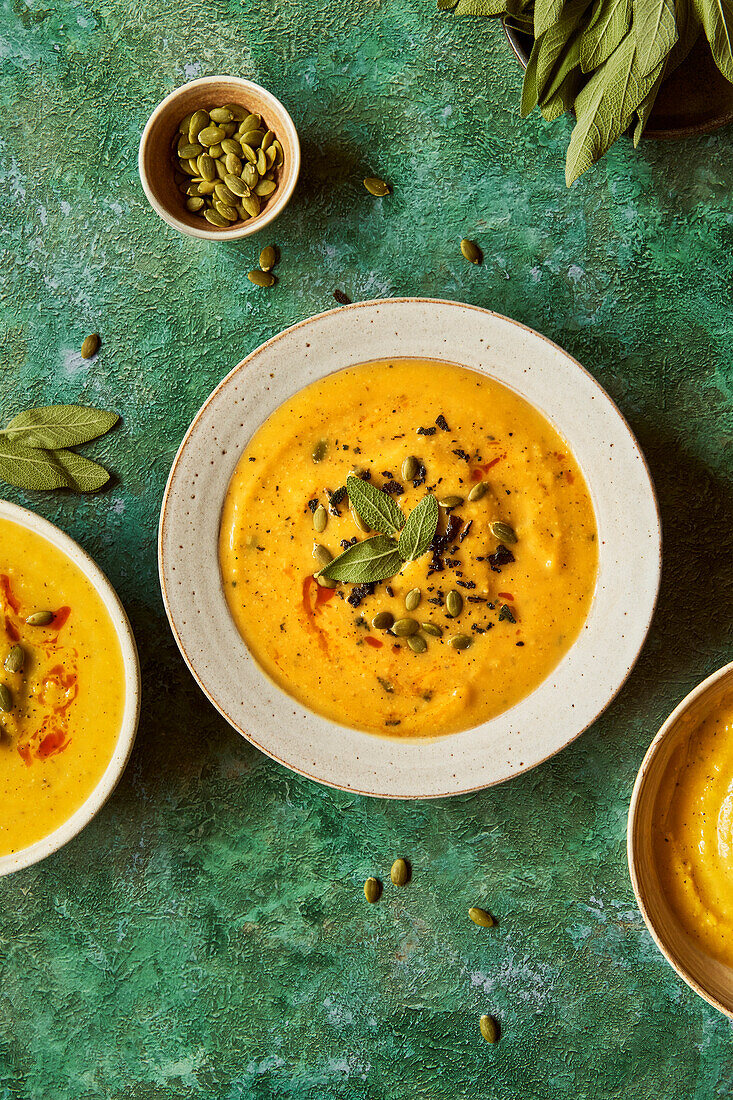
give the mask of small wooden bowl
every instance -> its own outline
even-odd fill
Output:
[[[641,913],[654,940],[672,967],[695,992],[721,1012],[733,1019],[733,969],[704,953],[682,927],[663,893],[654,857],[652,827],[660,785],[673,752],[684,740],[688,739],[703,719],[713,710],[733,697],[733,662],[707,678],[683,700],[665,722],[649,747],[638,774],[631,799],[628,822],[627,849],[631,880]]]
[[[261,86],[241,78],[225,76],[211,76],[192,81],[171,93],[160,103],[147,122],[140,141],[138,161],[139,172],[144,191],[152,207],[167,224],[188,236],[225,241],[236,240],[253,235],[274,221],[286,206],[294,190],[300,170],[300,144],[294,123],[282,103]],[[247,108],[249,112],[260,114],[268,128],[272,129],[283,147],[284,161],[277,178],[278,188],[259,215],[245,222],[238,222],[227,228],[218,228],[199,216],[188,211],[174,178],[171,145],[181,120],[188,114],[200,108],[208,109],[231,102]]]

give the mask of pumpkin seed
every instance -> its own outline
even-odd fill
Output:
[[[239,127],[239,133],[243,134],[249,131],[257,130],[260,126],[262,120],[259,114],[251,113],[244,118]]]
[[[277,155],[277,150],[273,144],[266,151],[266,159],[269,170],[274,166]]]
[[[25,656],[24,651],[20,645],[13,645],[9,651],[4,662],[4,667],[7,672],[12,673],[18,673],[22,671],[24,664]]]
[[[452,636],[447,642],[455,649],[460,650],[464,650],[468,648],[472,645],[472,639],[469,635],[461,634]]]
[[[410,865],[405,859],[399,858],[393,862],[390,872],[390,878],[393,884],[397,886],[402,886],[406,885],[410,878]]]
[[[213,180],[211,181],[203,181],[197,185],[198,189],[199,195],[204,196],[208,196],[213,194],[215,189],[215,184]]]
[[[248,273],[248,279],[254,284],[260,287],[273,287],[276,281],[275,276],[268,272],[264,272],[259,269],[254,269]]]
[[[483,927],[493,927],[495,923],[493,916],[485,910],[478,907],[471,907],[468,912],[469,919],[477,925]]]
[[[213,225],[220,228],[228,228],[230,223],[215,210],[208,208],[204,210],[204,217]]]
[[[213,159],[207,152],[197,158],[197,166],[200,174],[206,182],[210,182],[214,180],[216,175],[216,171]]]
[[[438,500],[440,506],[446,509],[452,509],[460,506],[463,502],[463,497],[456,495],[448,495]]]
[[[206,111],[199,109],[192,114],[190,120],[189,125],[187,130],[189,141],[193,143],[197,141],[198,135],[202,129],[209,125],[210,117]]]
[[[420,624],[424,633],[432,637],[441,638],[443,631],[439,626],[429,621],[427,621]]]
[[[209,115],[212,121],[218,124],[231,122],[233,118],[232,112],[226,107],[213,108],[209,113]]]
[[[225,138],[221,143],[223,154],[234,154],[241,157],[242,149],[241,145],[235,138]]]
[[[419,629],[419,624],[416,620],[406,617],[395,621],[392,627],[393,633],[399,637],[406,637],[414,635]]]
[[[473,502],[480,501],[486,493],[488,489],[488,485],[485,481],[480,481],[471,489],[468,495],[468,501]]]
[[[251,188],[255,187],[259,181],[259,174],[256,168],[253,164],[248,163],[243,169],[241,175],[244,182]]]
[[[275,136],[273,131],[268,129],[265,133],[262,140],[261,147],[264,152],[271,146]]]
[[[273,181],[263,179],[254,187],[254,194],[260,197],[266,198],[273,194],[277,186]]]
[[[246,143],[251,149],[257,149],[261,144],[264,135],[264,131],[258,128],[244,133],[241,138],[242,143]]]
[[[254,195],[251,195],[243,198],[242,204],[249,215],[254,218],[260,213],[261,206],[259,198]],[[275,278],[271,277],[273,282]]]
[[[328,444],[326,439],[320,439],[311,453],[312,461],[316,463],[320,462],[324,458],[327,451]]]
[[[250,188],[238,177],[228,173],[224,178],[224,183],[231,193],[235,196],[240,198],[250,195]]]
[[[178,145],[178,156],[183,159],[192,159],[197,157],[202,154],[203,150],[202,146],[198,143],[187,142]]]
[[[205,206],[205,199],[197,195],[193,195],[187,199],[186,204],[188,210],[193,213],[200,211]]]
[[[383,611],[378,613],[372,618],[371,623],[372,627],[376,630],[385,631],[390,629],[394,623],[394,617],[390,611]]]
[[[190,113],[181,120],[179,127],[180,133],[188,133],[189,127],[194,113]]]
[[[368,177],[363,180],[364,186],[370,194],[376,197],[382,197],[388,195],[390,192],[390,187],[381,179],[372,177]]]
[[[236,222],[238,217],[235,205],[231,205],[214,197],[213,204],[214,208],[219,214],[223,218],[230,223]]]
[[[215,169],[218,180],[224,181],[226,175],[227,175],[225,163],[220,159],[214,160]]]
[[[337,582],[333,579],[322,576],[320,574],[316,576],[316,580],[319,586],[330,589],[335,589],[337,586]]]
[[[275,265],[277,261],[277,253],[274,246],[269,245],[262,249],[259,258],[259,262],[260,266],[263,271],[270,271]]]
[[[238,104],[228,103],[223,106],[230,111],[233,120],[239,123],[247,116],[247,109]]]
[[[216,182],[214,189],[214,193],[219,200],[230,205],[236,204],[238,196],[232,193],[224,182]]]
[[[223,148],[221,144],[217,143],[209,148],[209,152],[210,156],[216,160],[222,156],[223,152]]]
[[[242,153],[248,162],[254,165],[256,164],[257,157],[255,151],[248,145],[245,142],[242,146]]]
[[[364,893],[367,901],[372,904],[377,902],[381,896],[382,892],[382,885],[380,881],[373,877],[369,877],[364,884]]]
[[[260,147],[257,151],[256,167],[261,176],[265,174],[268,168],[266,157],[264,152]]]
[[[416,654],[423,654],[427,649],[427,643],[421,635],[416,634],[407,638],[408,647]]]
[[[241,205],[241,203],[238,203],[236,208],[240,219],[244,220],[248,220],[250,216],[246,210]]]
[[[320,504],[316,509],[313,515],[313,525],[316,532],[322,533],[324,532],[328,522],[328,514],[326,509]]]
[[[420,463],[416,456],[412,455],[408,455],[404,460],[402,464],[401,471],[402,479],[406,481],[412,481],[417,477],[420,467]]]
[[[0,684],[0,711],[7,713],[12,712],[13,704],[12,696],[8,687],[4,684]]]
[[[468,239],[462,239],[460,245],[461,251],[464,257],[470,262],[477,265],[481,264],[483,257],[482,251],[476,243]]]
[[[480,1019],[480,1030],[483,1037],[488,1043],[495,1043],[498,1039],[498,1026],[496,1020],[488,1014],[483,1014]]]
[[[321,544],[315,543],[313,547],[312,555],[319,563],[323,567],[327,566],[333,559],[333,556],[327,548]]]
[[[190,161],[186,160],[181,160],[180,165],[184,173],[190,177],[196,177],[198,173],[197,163],[193,162],[193,168]]]
[[[505,523],[500,521],[495,521],[489,524],[489,528],[493,536],[501,542],[507,544],[516,544],[518,540],[517,536],[512,527]]]
[[[448,592],[445,603],[447,615],[452,618],[459,617],[463,609],[464,603],[462,595],[455,589]]]
[[[46,610],[33,613],[25,619],[25,624],[32,626],[47,626],[53,621],[54,615],[51,611]]]
[[[227,138],[233,138],[237,131],[237,123],[233,121],[228,122],[219,124],[224,131]]]
[[[406,610],[412,612],[419,606],[421,599],[421,592],[420,588],[414,588],[407,593],[404,601]]]
[[[277,158],[275,162],[276,166],[281,166],[284,161],[284,153],[283,148],[281,144],[277,139],[273,143],[272,148],[275,148],[277,153]]]
[[[96,355],[100,345],[100,338],[98,334],[94,333],[87,336],[84,340],[81,347],[81,357],[85,359],[89,359]]]
[[[199,143],[204,146],[209,147],[214,146],[221,142],[226,136],[225,131],[220,127],[216,125],[210,125],[205,127],[199,132],[198,137]]]
[[[353,521],[359,530],[366,534],[371,530],[368,525],[356,511],[352,507],[350,511]]]
[[[243,166],[240,158],[235,152],[228,152],[224,154],[226,168],[228,173],[235,176],[241,176]]]

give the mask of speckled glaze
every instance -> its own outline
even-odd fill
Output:
[[[384,797],[431,798],[466,792],[506,780],[550,757],[585,729],[610,702],[629,673],[645,639],[657,597],[661,565],[660,527],[654,493],[644,459],[626,423],[595,381],[561,349],[526,328],[490,312],[455,303],[413,299],[351,305],[313,318],[277,336],[244,360],[209,397],[195,419],[174,462],[160,515],[159,560],[164,601],[178,645],[200,685],[220,712],[257,747],[302,774],[342,789]],[[494,377],[515,390],[543,412],[568,443],[588,483],[598,524],[599,572],[592,606],[580,636],[561,662],[535,691],[499,717],[467,731],[428,740],[380,737],[335,724],[301,706],[266,678],[242,641],[227,608],[220,577],[218,544],[221,509],[232,472],[252,434],[267,416],[300,389],[339,368],[391,356],[451,360]]]
[[[5,120],[0,151],[3,273],[0,292],[0,412],[3,424],[28,404],[75,400],[115,409],[123,423],[85,451],[114,472],[109,490],[89,496],[1,491],[63,527],[99,561],[126,606],[139,645],[144,684],[140,727],[130,764],[110,801],[79,836],[44,862],[0,881],[0,1098],[6,1100],[727,1100],[733,1092],[731,1023],[684,985],[655,946],[636,904],[625,858],[626,819],[633,782],[651,738],[678,701],[733,653],[733,322],[733,143],[730,129],[674,144],[620,140],[593,170],[568,191],[562,172],[571,119],[519,118],[521,72],[497,20],[451,18],[427,0],[236,3],[13,0],[0,17]],[[204,698],[179,654],[163,609],[157,570],[156,526],[170,465],[197,409],[235,363],[284,328],[333,306],[335,288],[356,300],[423,294],[492,308],[546,334],[586,366],[624,412],[649,461],[664,526],[664,568],[658,608],[641,658],[615,701],[582,737],[548,762],[505,785],[437,802],[379,801],[325,788],[278,765],[239,736]],[[263,293],[245,279],[269,234],[233,246],[198,241],[168,229],[147,204],[136,170],[140,133],[157,102],[188,79],[220,72],[238,73],[272,90],[291,110],[304,150],[300,182],[270,239],[282,249],[277,288]],[[362,884],[402,854],[413,864],[412,882],[368,906]],[[477,1028],[487,1010],[501,1022],[501,1043],[489,1048]],[[497,915],[496,930],[477,929],[465,915],[478,902]],[[479,242],[486,258],[481,268],[465,262],[458,247],[465,235]],[[391,182],[392,197],[374,200],[360,182],[373,173]],[[96,330],[103,338],[95,361],[80,360],[81,341]]]
[[[136,645],[127,616],[112,586],[92,559],[76,542],[52,524],[31,512],[0,498],[0,517],[22,526],[47,540],[69,558],[92,584],[112,621],[121,650],[125,681],[125,700],[119,737],[107,767],[97,785],[83,804],[64,823],[43,839],[12,854],[0,856],[0,877],[24,869],[54,853],[79,833],[99,812],[114,790],[128,762],[136,736],[140,706],[140,671]]]

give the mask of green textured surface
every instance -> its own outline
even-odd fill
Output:
[[[714,1100],[733,1093],[730,1024],[683,986],[653,945],[634,903],[625,862],[625,819],[633,777],[655,729],[688,688],[730,657],[733,493],[730,288],[733,271],[733,159],[729,131],[675,145],[618,143],[604,162],[569,193],[562,178],[568,123],[518,118],[520,74],[497,24],[440,16],[427,0],[402,3],[229,2],[5,1],[0,28],[2,311],[0,318],[0,409],[5,417],[32,402],[81,401],[116,408],[124,425],[89,451],[115,470],[115,486],[94,498],[5,493],[60,524],[98,558],[128,607],[140,646],[145,682],[142,723],[132,762],[112,801],[81,836],[43,864],[0,882],[0,1099],[329,1098]],[[157,513],[169,465],[188,422],[215,383],[248,352],[284,326],[330,306],[337,286],[357,300],[401,294],[442,296],[488,306],[539,329],[577,355],[617,400],[647,450],[666,524],[665,573],[659,614],[637,670],[605,716],[567,751],[523,778],[476,796],[420,805],[369,801],[320,788],[265,759],[230,730],[201,696],[175,650],[159,597],[155,550]],[[155,103],[188,78],[217,71],[249,76],[284,98],[300,130],[305,155],[301,184],[273,233],[236,247],[180,238],[145,203],[135,171],[138,136]],[[368,907],[360,887],[402,853],[414,862],[413,884]],[[243,279],[269,238],[281,246],[280,283],[268,294]],[[486,1010],[500,1017],[504,1037],[495,1049],[480,1040],[477,1017]],[[368,170],[393,182],[393,197],[375,202],[359,183]],[[464,915],[479,900],[499,916],[497,930],[477,930]],[[480,269],[465,263],[457,247],[464,234],[480,241],[487,259]],[[97,329],[105,342],[93,363],[77,355],[83,336]]]

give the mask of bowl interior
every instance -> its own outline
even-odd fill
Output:
[[[733,1019],[733,969],[707,955],[686,932],[664,895],[654,856],[652,825],[662,780],[673,753],[692,734],[699,724],[712,710],[733,699],[733,665],[729,665],[704,683],[684,701],[665,724],[652,745],[640,771],[632,807],[629,828],[629,859],[633,883],[644,918],[659,947],[673,967],[688,984],[705,999]]]
[[[0,876],[25,868],[43,859],[66,844],[97,814],[114,790],[124,770],[133,747],[138,723],[140,703],[140,674],[137,650],[132,630],[123,607],[113,587],[90,556],[71,538],[52,524],[30,511],[4,500],[0,500],[0,517],[27,528],[47,540],[61,551],[74,563],[93,585],[111,618],[121,648],[125,682],[125,700],[120,730],[114,751],[104,772],[97,785],[78,809],[55,830],[30,846],[8,855],[0,856]]]
[[[161,103],[149,120],[142,138],[140,152],[140,172],[155,208],[179,228],[185,227],[196,235],[227,237],[252,233],[266,221],[271,221],[288,201],[297,176],[299,161],[297,137],[290,116],[274,97],[257,85],[235,78],[213,77],[191,82],[179,89]],[[284,163],[275,176],[278,188],[257,217],[225,228],[215,227],[198,215],[186,210],[185,199],[175,182],[172,143],[182,119],[188,114],[199,109],[209,110],[227,103],[233,103],[261,116],[267,128],[272,129],[283,147]]]

